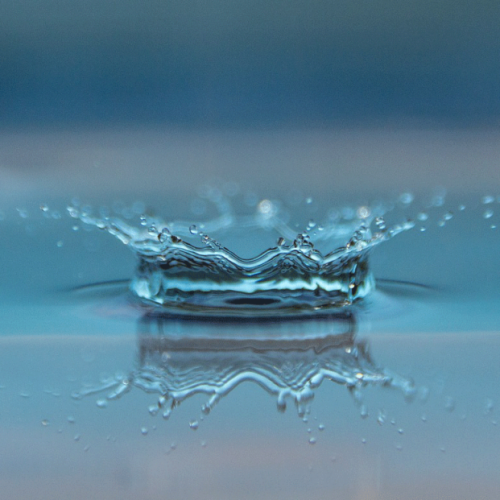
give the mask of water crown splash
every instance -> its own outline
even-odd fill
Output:
[[[341,214],[330,211],[326,222],[321,225],[310,219],[302,232],[289,224],[290,214],[280,202],[265,198],[255,205],[254,212],[248,215],[236,215],[229,200],[213,194],[207,198],[218,208],[219,216],[204,222],[167,222],[156,216],[140,215],[140,225],[136,226],[108,212],[94,215],[90,208],[75,204],[67,208],[70,216],[106,231],[130,247],[138,258],[136,273],[130,285],[132,292],[145,302],[159,306],[164,310],[179,314],[226,317],[302,315],[318,314],[351,305],[368,295],[374,287],[374,279],[369,267],[369,254],[375,246],[414,226],[414,222],[408,221],[388,227],[382,216],[391,207],[379,205],[345,208]],[[275,241],[262,251],[262,245],[270,241]]]

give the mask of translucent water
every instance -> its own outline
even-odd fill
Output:
[[[134,226],[123,218],[123,208],[120,214],[112,214],[103,209],[95,216],[89,206],[71,205],[68,209],[69,216],[106,231],[131,248],[138,257],[138,266],[130,288],[136,295],[145,301],[157,304],[178,314],[213,316],[278,316],[286,314],[313,314],[351,305],[368,295],[375,286],[368,260],[372,248],[415,226],[412,220],[406,220],[387,226],[383,217],[395,204],[360,205],[356,208],[345,207],[338,212],[331,208],[327,213],[327,222],[319,224],[311,218],[302,231],[297,231],[298,223],[293,226],[291,214],[283,206],[282,202],[263,199],[256,204],[254,212],[248,215],[236,215],[234,207],[220,192],[211,189],[206,196],[219,211],[217,218],[202,222],[168,222],[156,216],[140,214],[139,225]],[[408,207],[414,199],[407,192],[399,198],[400,205]],[[261,250],[255,257],[245,257],[256,247]],[[276,243],[272,246],[265,247],[270,239]]]
[[[425,498],[494,498],[498,489],[497,458],[500,442],[498,408],[499,325],[497,254],[499,243],[497,199],[483,203],[483,195],[423,197],[407,193],[378,202],[336,203],[303,199],[298,205],[258,196],[212,210],[213,202],[202,196],[187,201],[186,222],[160,220],[141,202],[113,204],[107,210],[98,199],[92,212],[77,202],[66,216],[66,201],[42,198],[33,203],[2,204],[3,267],[0,396],[2,407],[0,478],[6,498],[144,498],[233,498],[247,489],[249,498],[328,498],[334,489],[340,498],[420,499]],[[298,234],[307,236],[323,257],[334,251],[365,256],[371,287],[349,305],[341,301],[307,314],[265,314],[277,304],[240,304],[237,315],[189,316],[149,298],[138,300],[134,285],[148,247],[159,254],[185,248],[171,239],[164,251],[159,237],[178,237],[196,254],[235,256],[246,263],[268,251],[296,252],[292,245]],[[360,225],[366,225],[363,248],[346,248]],[[371,243],[376,234],[406,225],[413,228]],[[284,226],[265,225],[262,212],[284,221]],[[201,240],[205,234],[222,246],[213,248]],[[121,224],[116,238],[111,236],[114,222]],[[28,472],[24,482],[15,474]],[[119,241],[131,236],[126,246]],[[241,308],[253,315],[240,315]],[[157,212],[170,214],[168,207]]]
[[[412,381],[376,365],[370,356],[367,342],[356,340],[356,318],[348,313],[308,320],[214,322],[180,320],[155,312],[143,315],[139,322],[138,345],[138,367],[125,375],[121,374],[98,385],[85,388],[73,394],[74,399],[105,392],[108,400],[117,399],[134,388],[159,395],[157,404],[150,407],[150,414],[161,412],[165,418],[170,417],[172,409],[191,396],[202,393],[210,398],[202,405],[202,413],[207,414],[220,399],[226,396],[242,383],[254,382],[276,397],[278,409],[285,411],[287,399],[293,400],[300,416],[304,416],[317,388],[326,380],[345,386],[352,394],[358,406],[362,401],[362,388],[373,385],[400,390],[408,400],[417,392]],[[102,408],[106,400],[98,399],[96,404]]]

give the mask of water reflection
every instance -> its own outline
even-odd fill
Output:
[[[126,375],[118,375],[97,386],[84,388],[73,395],[77,399],[104,391],[108,400],[117,399],[134,388],[158,395],[157,402],[149,408],[151,414],[161,413],[166,420],[178,403],[200,392],[208,397],[201,411],[207,415],[217,402],[228,395],[243,382],[254,382],[276,398],[278,409],[284,412],[288,401],[293,401],[300,416],[307,412],[315,390],[326,380],[345,386],[353,396],[354,402],[361,405],[363,386],[376,385],[399,390],[408,399],[416,392],[412,381],[377,365],[370,356],[368,341],[356,339],[356,316],[350,311],[304,320],[262,319],[258,321],[214,321],[180,318],[152,310],[145,313],[138,322],[138,366]]]

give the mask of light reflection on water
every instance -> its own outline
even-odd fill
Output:
[[[222,322],[180,319],[157,312],[143,314],[139,321],[138,346],[138,367],[134,370],[110,379],[100,385],[84,388],[72,395],[76,399],[104,392],[108,400],[117,399],[134,388],[159,395],[157,404],[150,406],[150,413],[155,415],[159,412],[168,420],[173,409],[186,399],[200,393],[208,397],[200,411],[207,416],[218,401],[226,396],[242,383],[253,382],[275,397],[279,411],[285,411],[288,399],[293,400],[300,417],[310,412],[310,405],[316,389],[323,383],[329,381],[345,386],[364,411],[362,389],[372,385],[400,390],[407,400],[412,399],[416,391],[412,381],[378,366],[371,358],[367,341],[356,340],[356,320],[353,313],[346,312],[315,319],[301,320],[230,321]]]
[[[427,231],[413,230],[373,251],[371,264],[375,277],[414,281],[434,287],[416,292],[413,288],[378,280],[378,292],[351,316],[294,322],[241,323],[235,332],[235,323],[185,321],[130,306],[123,288],[71,294],[68,287],[98,279],[128,278],[133,272],[133,258],[107,235],[64,226],[69,220],[45,217],[39,207],[25,207],[27,212],[5,209],[1,227],[12,264],[3,271],[9,286],[4,287],[0,388],[3,427],[0,478],[8,496],[33,497],[37,487],[41,498],[85,498],[98,473],[101,491],[92,491],[94,498],[137,498],[149,491],[152,498],[202,496],[208,485],[210,498],[231,498],[236,488],[228,479],[228,470],[254,497],[273,498],[312,495],[325,499],[335,484],[341,498],[471,498],[494,499],[498,486],[496,466],[500,442],[498,419],[498,276],[496,258],[499,240],[494,228],[497,201],[467,199],[437,207],[440,216],[418,221]],[[281,414],[269,404],[285,387],[289,402],[323,370],[342,375],[335,384],[326,379],[314,389],[314,403],[303,408],[304,422],[292,411]],[[214,394],[228,395],[209,419],[200,409]],[[105,398],[126,378],[132,390],[124,398],[110,402]],[[257,384],[224,385],[242,374],[266,377],[260,388]],[[100,378],[111,386],[95,396],[72,399],[71,393],[100,386]],[[182,401],[165,423],[159,416],[171,405],[175,391]],[[18,463],[33,474],[22,486],[14,478]],[[403,396],[411,378],[416,382],[415,400],[407,405]],[[363,386],[360,393],[344,389],[351,383]],[[269,493],[269,484],[280,485],[280,492]],[[485,210],[494,210],[494,216],[485,217]],[[202,387],[204,393],[186,397]],[[75,466],[85,480],[74,475]],[[363,384],[355,375],[363,372]],[[383,389],[396,384],[396,391]]]

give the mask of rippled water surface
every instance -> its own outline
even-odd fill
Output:
[[[102,197],[85,209],[86,201],[47,197],[27,203],[16,200],[1,205],[2,315],[0,362],[0,481],[4,498],[224,498],[493,499],[500,489],[498,477],[500,346],[498,305],[500,229],[498,192],[464,196],[434,191],[421,196],[387,195],[336,204],[326,197],[290,203],[286,222],[273,218],[277,198],[247,195],[247,212],[261,217],[259,239],[251,236],[251,224],[228,224],[195,193],[189,201],[131,199],[122,203]],[[244,317],[180,314],[157,299],[166,289],[144,298],[139,280],[170,279],[164,265],[145,275],[143,260],[179,259],[179,251],[220,257],[260,277],[261,264],[276,270],[274,258],[291,252],[308,259],[296,261],[298,281],[308,282],[308,266],[338,249],[365,258],[374,281],[357,300],[348,300],[304,318],[277,314]],[[331,231],[336,243],[313,258],[325,231]],[[273,308],[259,296],[260,302],[236,303],[240,309]],[[398,229],[396,238],[381,237],[381,225]],[[349,243],[361,224],[370,232]],[[305,235],[312,240],[313,248],[303,248]],[[210,227],[209,220],[219,220],[219,227]],[[171,239],[173,234],[191,246]]]

